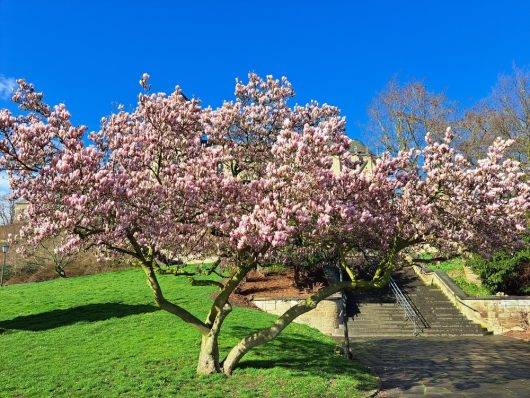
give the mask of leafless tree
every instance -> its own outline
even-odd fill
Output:
[[[492,106],[496,111],[491,119],[491,128],[493,135],[514,139],[516,144],[512,147],[512,154],[528,168],[530,156],[530,70],[520,69],[514,66],[512,74],[507,76],[501,76],[492,94],[491,99]]]
[[[9,194],[0,195],[0,224],[5,225],[9,225],[14,223],[15,219],[15,200],[11,198]]]
[[[470,161],[474,161],[482,155],[497,137],[514,140],[515,144],[511,147],[511,155],[522,163],[523,167],[529,172],[530,146],[530,70],[514,67],[512,74],[500,76],[490,95],[473,106],[465,112],[459,124],[459,129],[462,135],[461,148]]]
[[[402,84],[394,77],[373,101],[368,110],[369,117],[368,130],[374,134],[374,144],[394,154],[401,150],[405,150],[423,145],[425,134],[429,131],[437,137],[443,136],[447,127],[452,125],[457,113],[456,103],[449,101],[443,93],[430,92],[421,80]]]
[[[491,121],[496,111],[490,107],[483,101],[481,101],[463,112],[463,117],[457,122],[457,127],[459,134],[459,141],[458,143],[459,149],[466,158],[473,163],[484,156],[495,137],[491,127]]]
[[[28,264],[32,265],[38,268],[53,266],[53,268],[57,275],[63,278],[67,278],[66,267],[76,260],[77,253],[58,253],[54,250],[61,244],[60,238],[54,238],[42,243],[37,246],[29,259]]]
[[[446,128],[451,125],[457,134],[460,150],[472,163],[483,156],[496,137],[513,139],[515,143],[511,149],[511,156],[521,162],[526,172],[530,172],[530,70],[514,66],[512,74],[501,75],[489,96],[473,104],[467,109],[460,109],[456,102],[448,100],[443,93],[430,92],[422,82],[414,81],[402,84],[396,78],[392,79],[373,101],[368,111],[369,117],[368,130],[373,133],[373,144],[394,154],[399,151],[422,145],[426,132],[430,131],[437,139],[441,138]]]

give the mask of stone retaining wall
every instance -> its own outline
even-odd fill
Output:
[[[323,333],[330,336],[339,325],[339,317],[341,306],[341,294],[335,294],[319,302],[316,308],[296,318],[294,322],[308,325],[317,329]],[[255,297],[252,302],[259,308],[265,312],[280,316],[286,311],[304,299],[297,298],[280,298],[276,299]]]
[[[513,330],[524,330],[525,324],[525,318],[529,322],[530,310],[530,296],[495,296],[473,297],[469,296],[460,289],[446,274],[441,271],[436,271],[426,274],[422,272],[421,267],[414,266],[414,270],[425,283],[436,286],[446,295],[465,316],[474,321],[479,323],[495,334],[501,334]]]

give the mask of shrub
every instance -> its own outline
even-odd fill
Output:
[[[480,275],[484,285],[492,291],[497,292],[502,292],[512,295],[530,295],[530,238],[525,248],[512,254],[501,252],[496,254],[489,260],[478,256],[474,256],[470,259],[469,264],[476,273]]]

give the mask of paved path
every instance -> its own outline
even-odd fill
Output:
[[[530,343],[499,336],[485,336],[483,337],[434,337],[367,339],[352,341],[353,354],[380,376],[382,381],[382,390],[378,397],[468,397],[493,398],[516,397],[530,398]]]

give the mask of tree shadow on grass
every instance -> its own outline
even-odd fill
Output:
[[[133,315],[153,312],[159,310],[157,307],[150,305],[134,305],[118,303],[96,303],[66,309],[54,310],[42,313],[24,316],[20,316],[10,320],[0,321],[0,334],[10,330],[43,331],[82,322],[93,322],[105,320],[112,318],[119,318]]]
[[[251,351],[241,361],[237,369],[267,369],[279,367],[289,370],[293,373],[307,373],[324,377],[331,378],[342,375],[346,375],[357,380],[359,389],[364,390],[374,389],[373,377],[368,374],[365,367],[357,362],[347,360],[337,353],[335,344],[316,340],[301,334],[293,332],[279,335],[275,340]],[[231,327],[233,333],[241,336],[250,335],[255,329],[243,327]]]

